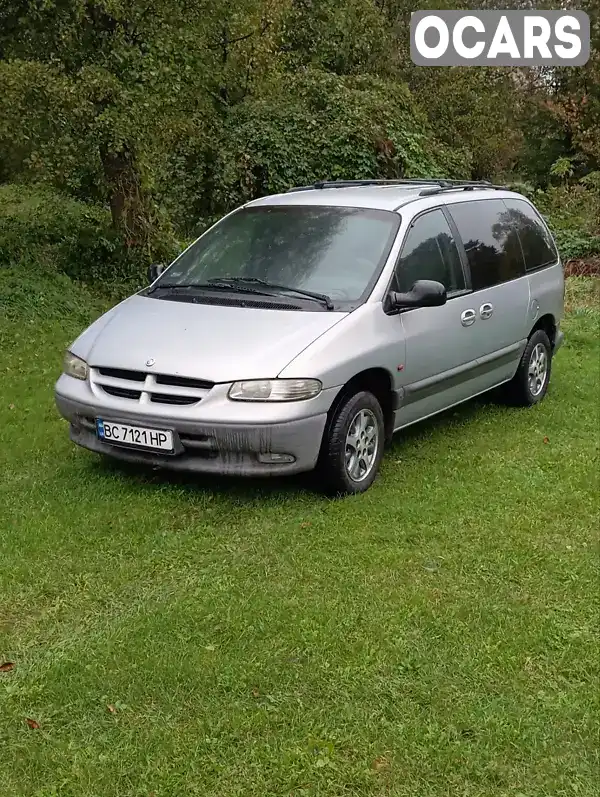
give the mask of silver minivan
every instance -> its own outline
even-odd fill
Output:
[[[317,470],[321,487],[334,494],[363,493],[376,477],[385,448],[396,431],[499,386],[511,401],[524,406],[537,404],[547,392],[553,357],[563,340],[564,273],[551,232],[530,201],[522,195],[486,182],[416,180],[325,182],[248,202],[213,225],[166,267],[151,267],[148,286],[115,306],[86,329],[69,348],[55,391],[58,410],[70,423],[70,438],[79,446],[120,459],[184,471],[247,476],[272,476]]]

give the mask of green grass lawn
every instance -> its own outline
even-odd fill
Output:
[[[557,357],[548,399],[532,410],[514,410],[481,399],[397,436],[376,485],[365,495],[332,502],[312,492],[304,479],[271,483],[176,477],[107,463],[71,444],[53,403],[53,387],[64,349],[95,311],[84,291],[74,299],[19,287],[4,281],[5,317],[0,324],[0,659],[15,663],[14,669],[0,674],[0,797],[117,797],[361,795],[404,797],[597,797],[599,788],[598,715],[600,699],[598,497],[600,314],[588,281],[572,280],[566,345]]]

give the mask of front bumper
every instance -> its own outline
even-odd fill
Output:
[[[310,471],[316,466],[327,416],[326,411],[310,417],[272,423],[215,423],[174,416],[140,414],[92,405],[62,394],[57,390],[54,396],[59,413],[70,422],[70,437],[73,442],[87,449],[125,461],[179,471],[238,476],[278,476]],[[114,421],[158,428],[173,428],[181,445],[179,454],[167,455],[108,444],[98,439],[95,432],[95,420],[97,416]],[[287,463],[269,463],[259,461],[258,454],[286,454],[294,457],[294,461]]]

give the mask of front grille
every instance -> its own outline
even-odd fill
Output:
[[[141,395],[141,391],[136,391],[118,387],[105,385],[102,389],[107,393],[114,396],[124,398],[135,400],[139,400]]]
[[[176,375],[162,374],[156,374],[133,370],[112,368],[102,366],[91,370],[91,383],[98,389],[111,396],[138,402],[150,402],[156,404],[187,406],[194,405],[203,399],[213,387],[215,383],[204,380]]]
[[[192,378],[167,375],[162,375],[160,374],[156,376],[156,383],[162,385],[168,385],[178,387],[187,387],[196,388],[204,390],[210,390],[214,385],[214,383]]]
[[[97,372],[101,375],[130,381],[144,382],[146,377],[145,372],[108,368],[99,368]]]
[[[159,403],[175,405],[187,405],[196,403],[197,399],[193,397],[172,395],[159,393],[151,394],[151,401],[154,403]]]

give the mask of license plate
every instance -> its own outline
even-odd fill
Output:
[[[97,436],[101,441],[117,445],[129,446],[172,453],[174,448],[173,437],[173,432],[169,430],[162,430],[105,421],[97,418],[96,423]]]

